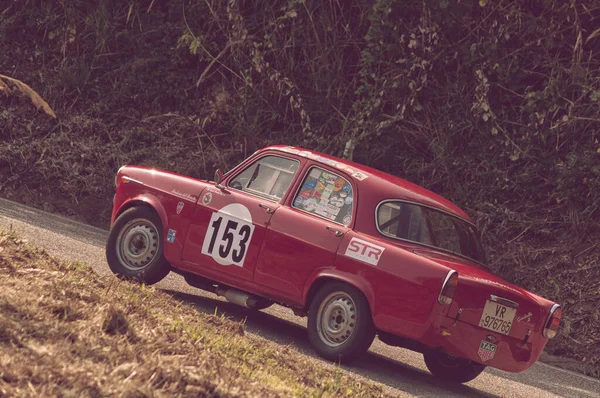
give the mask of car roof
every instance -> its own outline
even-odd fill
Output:
[[[439,195],[401,178],[370,167],[329,155],[298,147],[281,145],[273,145],[260,150],[259,152],[270,150],[289,153],[310,159],[316,162],[328,165],[343,171],[352,176],[362,191],[374,193],[380,197],[378,202],[389,199],[398,199],[428,206],[454,215],[472,223],[471,218],[461,209],[453,203]]]

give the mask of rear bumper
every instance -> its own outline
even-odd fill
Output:
[[[525,337],[521,340],[513,337],[506,336],[460,321],[455,323],[453,319],[444,316],[427,331],[422,342],[431,348],[442,348],[451,355],[464,358],[489,366],[511,372],[522,372],[532,366],[540,356],[547,341],[539,333],[533,332],[529,341],[525,343]],[[485,360],[478,353],[482,340],[496,345],[496,352],[492,358]]]

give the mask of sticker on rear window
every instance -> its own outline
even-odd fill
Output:
[[[244,262],[254,229],[250,212],[245,206],[237,203],[228,205],[216,212],[212,213],[211,219],[204,240],[201,253],[210,256],[218,263],[222,265],[234,265],[243,267]]]

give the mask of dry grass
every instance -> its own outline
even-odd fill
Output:
[[[88,396],[124,396],[128,397],[163,396],[385,396],[380,388],[320,367],[311,359],[287,347],[282,347],[244,334],[244,325],[224,318],[197,312],[192,306],[179,302],[165,293],[146,287],[119,281],[114,277],[100,278],[82,263],[63,263],[21,241],[17,236],[0,232],[0,396],[22,397],[41,396],[83,397]]]

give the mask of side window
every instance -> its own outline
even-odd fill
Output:
[[[465,256],[480,262],[485,262],[485,257],[477,230],[468,222],[450,214],[424,206],[397,200],[399,201],[386,201],[377,206],[376,221],[379,231],[384,235],[396,238],[424,244]]]
[[[347,180],[331,172],[315,167],[313,167],[308,174],[304,181],[293,202],[293,207],[305,212],[316,215],[342,225],[349,225],[352,220],[353,206],[354,198],[352,186]]]
[[[433,211],[430,211],[428,217],[433,232],[436,239],[436,245],[441,248],[447,250],[457,253],[461,253],[460,238],[454,222],[451,218],[441,213]]]
[[[385,234],[391,236],[431,245],[434,243],[431,234],[430,224],[427,219],[426,209],[419,206],[401,202],[388,202],[380,205],[377,214],[377,221],[380,231]]]
[[[231,179],[228,185],[231,188],[242,191],[268,199],[277,202],[282,199],[290,185],[299,167],[299,162],[295,160],[276,156],[266,156],[253,163],[235,177]]]
[[[461,253],[461,245],[459,232],[454,218],[438,211],[412,204],[400,202],[388,202],[380,206],[377,215],[377,221],[380,231],[384,234],[399,238],[430,245],[457,253]]]

